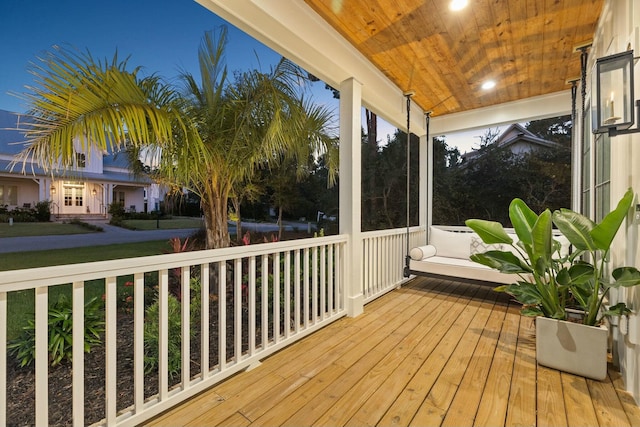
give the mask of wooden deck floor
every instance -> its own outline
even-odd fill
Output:
[[[518,308],[504,295],[496,293],[487,287],[442,280],[419,278],[366,306],[364,315],[342,319],[265,360],[259,368],[239,374],[152,421],[150,425],[227,426],[344,426],[472,426],[640,426],[640,410],[624,390],[618,372],[611,367],[606,382],[593,381],[537,366],[535,360],[535,339],[533,335],[533,320],[518,315]]]

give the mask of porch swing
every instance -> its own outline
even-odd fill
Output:
[[[407,128],[407,149],[406,214],[406,243],[405,264],[403,270],[404,277],[419,276],[438,278],[484,284],[508,284],[513,282],[513,275],[500,272],[469,260],[471,254],[481,252],[492,249],[490,245],[486,245],[476,233],[463,231],[457,232],[444,230],[427,224],[426,235],[426,245],[410,248],[410,162],[411,158],[410,139],[410,114],[411,98],[414,94],[413,90],[404,93],[406,100]],[[429,142],[429,136],[430,113],[426,113],[426,138]]]

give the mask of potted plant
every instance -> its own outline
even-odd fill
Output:
[[[602,322],[608,316],[630,313],[624,302],[606,308],[607,295],[612,287],[640,285],[640,272],[634,267],[618,267],[609,275],[608,258],[613,239],[627,215],[633,200],[633,191],[629,189],[615,208],[597,224],[584,216],[568,209],[560,209],[552,213],[547,209],[538,216],[521,199],[514,199],[509,206],[509,215],[518,240],[513,239],[498,222],[470,219],[465,222],[486,244],[507,245],[507,250],[493,250],[471,256],[471,260],[506,273],[513,273],[520,278],[513,283],[495,288],[512,296],[523,305],[522,315],[536,316],[536,350],[539,364],[598,379],[606,377],[606,364],[608,333]],[[581,324],[567,321],[567,308],[577,308],[581,314]],[[573,252],[563,251],[563,242],[572,246]],[[585,351],[581,350],[583,345],[595,346]],[[560,234],[554,235],[554,223]],[[584,339],[582,333],[588,334]]]

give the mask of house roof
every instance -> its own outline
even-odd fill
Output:
[[[524,128],[521,124],[516,123],[509,126],[499,137],[496,142],[500,147],[507,147],[518,142],[525,142],[531,145],[546,148],[553,148],[561,146],[555,142],[541,138]]]
[[[523,127],[521,124],[516,123],[511,125],[501,133],[494,143],[499,147],[506,148],[513,146],[519,143],[523,143],[535,149],[540,148],[560,148],[561,145],[553,141],[547,140],[536,135]],[[468,161],[477,158],[482,155],[482,151],[478,150],[474,150],[462,154],[462,158]]]
[[[129,171],[129,162],[126,156],[117,154],[103,155],[103,174],[91,173],[82,171],[64,172],[58,172],[53,175],[61,177],[66,176],[84,180],[116,182],[127,183],[149,183],[150,179],[143,177],[135,177]],[[19,124],[26,116],[4,110],[0,110],[0,155],[5,155],[16,156],[24,147],[24,137],[22,132],[17,130]],[[8,174],[13,175],[21,174],[22,166],[18,165],[11,170],[11,160],[0,160],[0,174],[4,175]],[[39,176],[48,175],[40,166],[27,164],[25,171],[28,174],[34,174]]]

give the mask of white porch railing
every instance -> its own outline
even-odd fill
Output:
[[[362,232],[363,248],[362,266],[363,270],[362,275],[363,279],[362,288],[365,303],[369,302],[397,287],[407,280],[403,275],[407,243],[407,228]],[[425,227],[410,227],[409,232],[409,249],[416,246],[425,245],[426,234]]]
[[[85,354],[83,350],[83,328],[73,328],[72,397],[68,423],[79,426],[95,422],[124,426],[138,424],[237,372],[257,363],[270,354],[345,315],[344,253],[347,240],[345,236],[326,237],[239,247],[35,269],[0,272],[0,426],[12,422],[7,412],[7,317],[12,308],[7,296],[15,291],[33,290],[34,300],[36,349],[35,368],[35,425],[49,425],[49,401],[58,397],[49,395],[48,324],[49,291],[54,286],[67,284],[73,303],[73,325],[84,325],[85,293],[94,292],[93,285],[104,288],[105,312],[104,348],[106,355],[104,386],[104,419],[92,420],[85,418],[85,401],[96,396],[85,396]],[[153,394],[145,390],[150,375],[145,373],[145,323],[158,322],[158,366],[152,374],[157,385]],[[402,263],[400,245],[402,232],[385,236],[374,232],[367,240],[370,257],[384,255]],[[118,361],[125,356],[119,352],[120,328],[128,328],[133,343],[130,356],[133,360],[131,370],[123,373]],[[172,294],[179,298],[179,355],[170,353],[170,344],[175,337],[170,332]],[[130,322],[121,322],[122,311],[121,287],[124,282],[133,287]],[[157,284],[158,320],[146,315],[150,297],[145,302],[145,291]],[[124,400],[118,391],[118,379],[124,375],[135,385],[133,395]],[[377,272],[374,279],[385,277],[385,283],[395,281],[401,276],[401,269],[385,270]],[[179,378],[172,380],[169,374],[169,362],[179,357]]]

